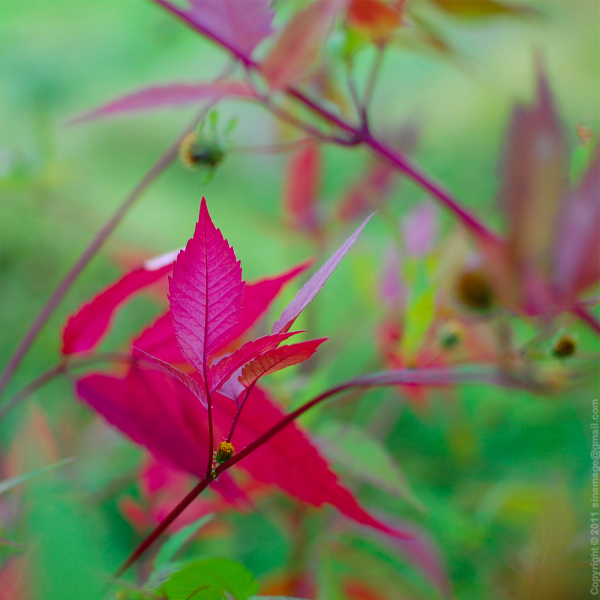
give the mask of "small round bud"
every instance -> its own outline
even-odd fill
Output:
[[[572,356],[575,353],[577,345],[577,341],[572,335],[568,334],[562,334],[556,341],[553,346],[552,353],[555,357],[560,358],[564,358]]]
[[[197,134],[192,132],[187,134],[183,139],[179,148],[179,155],[181,160],[184,165],[190,168],[201,165],[212,167],[216,166],[225,158],[225,152],[219,145],[213,142],[203,141],[199,139]]]
[[[234,447],[231,443],[223,441],[218,444],[215,460],[218,465],[220,465],[228,460],[233,456],[235,451]]]
[[[475,268],[462,273],[457,282],[456,287],[456,292],[458,300],[465,306],[471,309],[481,312],[487,312],[491,310],[494,304],[494,292],[491,280],[487,273],[482,268]]]

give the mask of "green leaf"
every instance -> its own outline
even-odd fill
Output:
[[[156,570],[166,567],[185,544],[189,542],[192,537],[202,528],[214,519],[214,514],[209,514],[199,519],[187,526],[183,528],[171,537],[161,548],[156,557],[154,564]]]
[[[253,596],[248,600],[306,600],[300,598],[283,596]]]
[[[10,479],[4,480],[0,482],[0,494],[2,494],[16,486],[46,472],[53,470],[73,461],[74,457],[70,457],[48,466]]]
[[[226,591],[237,600],[245,600],[258,591],[259,586],[252,575],[244,566],[226,559],[213,558],[194,562],[172,575],[170,580],[162,586],[169,600],[186,600],[192,597],[196,600],[222,600]]]
[[[343,468],[351,475],[360,480],[399,498],[403,499],[409,502],[419,510],[425,512],[425,509],[414,493],[401,468],[394,460],[382,443],[361,429],[351,425],[331,422],[319,429],[319,444],[329,459],[335,464]]]
[[[537,14],[537,12],[529,8],[512,4],[506,4],[498,2],[494,0],[432,0],[437,6],[453,16],[470,19],[485,18],[501,16],[523,16]]]

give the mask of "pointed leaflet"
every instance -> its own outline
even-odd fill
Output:
[[[159,366],[163,371],[172,376],[178,381],[187,387],[202,404],[206,409],[208,405],[205,388],[203,384],[204,382],[199,383],[186,373],[174,367],[170,364],[137,348],[133,348],[145,358]]]
[[[555,236],[553,281],[562,301],[574,301],[580,293],[584,292],[600,279],[600,256],[598,250],[600,246],[600,157],[597,149],[588,170],[578,188],[566,196],[559,217]]]
[[[344,6],[344,2],[339,2],[327,0],[318,0],[296,13],[288,23],[280,35],[275,45],[270,51],[262,64],[262,71],[272,90],[282,89],[296,80],[316,61],[320,47],[324,41],[333,24],[336,13]]]
[[[296,364],[306,361],[315,353],[319,345],[327,340],[324,338],[300,343],[273,349],[259,356],[244,367],[238,381],[245,387],[248,388],[256,383],[257,379]]]
[[[235,329],[242,304],[244,285],[241,279],[241,267],[232,249],[212,222],[208,212],[204,197],[201,204],[199,221],[195,229],[194,236],[189,241],[184,251],[180,253],[173,268],[173,275],[169,281],[169,295],[175,335],[183,353],[190,363],[205,377],[211,352],[218,347],[219,343],[228,338]]]
[[[236,81],[217,81],[210,83],[186,84],[182,83],[146,88],[127,95],[86,113],[70,121],[69,124],[77,124],[101,118],[114,116],[124,113],[146,110],[151,110],[194,103],[207,99],[218,99],[226,96],[247,99],[251,99],[256,96],[246,84]]]
[[[276,277],[263,279],[252,283],[247,283],[244,289],[244,295],[242,308],[236,327],[229,337],[219,344],[215,352],[238,341],[260,318],[267,311],[271,304],[285,285],[307,269],[313,263],[311,259]],[[133,355],[136,356],[135,348],[139,348],[169,363],[180,364],[187,362],[180,352],[174,332],[170,310],[159,318],[155,322],[144,330],[132,343],[134,347]]]
[[[291,225],[294,229],[309,233],[317,233],[319,229],[319,221],[317,211],[317,203],[319,188],[321,164],[320,160],[319,145],[311,141],[291,158],[286,175],[284,196],[286,212]]]
[[[173,467],[202,477],[207,444],[206,433],[206,413],[191,393],[162,372],[134,367],[124,379],[104,374],[93,374],[81,378],[76,385],[78,396],[135,442],[148,448],[154,456]],[[378,522],[360,507],[352,494],[338,483],[337,478],[304,432],[295,423],[291,423],[270,440],[239,463],[239,467],[261,482],[275,485],[289,494],[315,506],[330,503],[351,519],[395,535],[400,533]],[[285,414],[256,386],[250,395],[236,428],[234,444],[243,448],[282,419]],[[227,434],[237,407],[233,402],[219,401],[221,395],[216,393],[213,411],[217,438]]]
[[[62,354],[68,355],[91,350],[99,343],[109,327],[112,317],[121,304],[145,287],[154,283],[171,272],[174,256],[169,253],[163,257],[159,257],[128,273],[95,297],[92,301],[84,305],[73,315],[69,318],[62,335]]]
[[[189,0],[189,8],[184,10],[180,9],[166,0],[154,0],[159,4],[179,16],[190,24],[202,34],[212,38],[224,47],[234,50],[241,57],[248,59],[251,53],[257,44],[272,33],[271,23],[275,12],[270,7],[271,2],[267,0],[245,0],[241,5],[240,0]]]
[[[362,230],[374,213],[373,212],[360,226],[330,258],[311,278],[299,291],[289,305],[285,308],[280,317],[273,325],[272,332],[276,333],[288,331],[295,320],[304,309],[314,298],[337,267],[342,259],[356,240]]]
[[[269,335],[246,343],[232,353],[226,356],[217,363],[211,367],[209,374],[209,385],[211,392],[217,390],[238,370],[246,364],[261,354],[267,351],[277,347],[280,343],[299,332],[294,332],[290,333]]]

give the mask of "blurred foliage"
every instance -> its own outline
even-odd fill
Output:
[[[365,431],[365,445],[353,448],[375,462],[371,479],[360,478],[331,453],[342,477],[366,506],[427,531],[440,549],[456,599],[581,599],[589,590],[590,421],[598,383],[590,377],[561,392],[561,361],[551,356],[555,335],[534,348],[558,383],[551,397],[478,385],[431,392],[426,403],[409,402],[403,390],[374,391],[352,401],[336,400],[307,415],[302,423],[335,442],[339,430]],[[102,223],[188,121],[194,109],[176,110],[68,127],[68,119],[124,92],[153,83],[213,78],[227,61],[223,54],[149,2],[75,2],[31,0],[0,3],[0,363],[4,364],[51,291]],[[595,0],[534,2],[537,13],[518,20],[502,17],[466,22],[443,12],[452,2],[437,0],[438,8],[421,1],[415,10],[456,51],[446,55],[415,50],[414,40],[400,43],[386,54],[374,99],[375,131],[395,130],[408,120],[418,122],[421,138],[414,160],[499,230],[496,167],[511,106],[533,96],[533,48],[544,56],[553,92],[575,149],[579,122],[596,133],[600,128],[599,4]],[[0,562],[27,550],[33,572],[34,600],[102,598],[109,581],[101,574],[112,572],[141,538],[119,508],[124,496],[140,496],[136,481],[142,453],[74,401],[67,377],[42,388],[0,424],[0,481],[42,468],[67,456],[77,456],[75,463],[44,474],[0,497]],[[42,333],[8,390],[14,393],[59,359],[59,330],[69,313],[137,261],[183,246],[192,232],[202,194],[208,198],[212,217],[234,247],[249,280],[281,271],[315,252],[311,242],[285,229],[281,197],[287,155],[229,153],[209,181],[176,163],[146,193],[80,279]],[[260,582],[262,594],[290,594],[303,588],[303,572],[315,574],[320,599],[439,598],[434,581],[411,563],[410,554],[351,528],[330,509],[315,511],[276,494],[262,494],[251,512],[225,511],[183,550],[182,558],[207,561],[221,555],[244,564]],[[317,372],[274,375],[269,384],[281,402],[292,407],[338,381],[382,366],[373,331],[386,315],[375,289],[391,226],[426,195],[412,183],[402,180],[383,213],[369,227],[316,302],[311,318],[311,337],[329,336]],[[222,123],[239,119],[231,140],[240,147],[267,145],[279,136],[280,126],[259,106],[230,102],[219,108]],[[430,264],[424,260],[409,264],[409,323],[402,351],[413,355],[431,320]],[[324,210],[330,211],[367,161],[365,151],[326,146],[321,191]],[[103,348],[119,348],[157,314],[165,302],[142,296],[124,308]],[[585,368],[598,357],[599,342],[583,324],[566,321],[560,324],[579,339],[575,360]],[[392,483],[396,494],[377,484],[382,462],[392,458],[402,467]],[[375,50],[357,51],[354,64],[359,81],[366,75]],[[534,338],[534,326],[515,320],[510,324],[520,345]],[[452,218],[443,214],[442,232],[451,232]],[[285,305],[294,292],[288,290],[273,312]],[[337,226],[330,248],[345,235]],[[1,573],[16,572],[14,559]],[[151,567],[144,563],[139,574],[143,580]],[[492,11],[495,3],[474,3]]]

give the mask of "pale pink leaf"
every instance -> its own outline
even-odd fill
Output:
[[[203,382],[199,383],[186,373],[180,370],[168,363],[137,348],[136,347],[137,352],[141,354],[143,357],[159,366],[163,371],[172,376],[178,381],[187,387],[201,403],[206,409],[208,405],[206,391]]]
[[[151,110],[196,103],[206,99],[219,99],[225,97],[233,97],[245,99],[251,99],[255,97],[254,93],[245,83],[237,81],[217,81],[210,83],[198,83],[194,84],[178,83],[147,88],[129,94],[73,119],[69,124],[76,124],[93,120],[103,117],[110,117],[136,111]]]
[[[189,0],[190,7],[183,11],[191,25],[195,25],[203,33],[208,34],[223,45],[236,50],[241,54],[249,57],[256,45],[273,32],[271,25],[274,14],[270,0]]]
[[[109,328],[112,319],[119,307],[131,297],[144,288],[160,280],[172,271],[172,257],[169,261],[160,267],[160,263],[153,263],[147,264],[127,273],[115,283],[108,287],[83,306],[68,319],[62,335],[62,354],[67,355],[93,350],[100,342]],[[147,268],[148,266],[153,267],[158,264],[159,268]]]
[[[276,43],[262,63],[262,71],[271,89],[276,90],[282,89],[295,81],[310,67],[315,63],[320,48],[332,27],[336,14],[343,6],[344,2],[325,0],[317,0],[295,14],[283,30]]]
[[[425,201],[410,211],[402,221],[401,225],[404,243],[408,254],[415,257],[421,257],[430,252],[436,241],[438,232],[439,220],[439,212],[436,205],[429,201]]]
[[[238,380],[244,387],[248,388],[252,386],[262,377],[296,364],[306,361],[315,353],[319,345],[327,340],[324,338],[281,347],[270,350],[259,356],[245,366]]]
[[[276,333],[288,331],[298,316],[304,309],[314,298],[337,267],[342,259],[354,243],[362,230],[373,215],[372,213],[334,254],[329,259],[311,278],[299,291],[289,305],[285,308],[280,317],[273,325],[272,332]]]
[[[169,280],[169,296],[175,333],[183,354],[194,367],[205,377],[208,369],[208,359],[221,342],[229,337],[236,327],[242,304],[244,288],[241,267],[232,249],[212,222],[208,212],[204,197],[201,204],[199,221],[195,229],[194,236],[188,242],[184,251],[180,253],[173,267],[173,275]]]
[[[578,188],[565,197],[557,223],[556,240],[554,250],[554,265],[553,282],[561,300],[565,302],[573,302],[580,293],[584,292],[600,279],[600,200],[600,159],[597,152]]]
[[[293,332],[266,336],[246,343],[232,353],[226,356],[210,368],[209,375],[209,385],[211,392],[218,390],[238,369],[254,359],[261,354],[267,351],[277,347],[280,343],[299,332]]]

